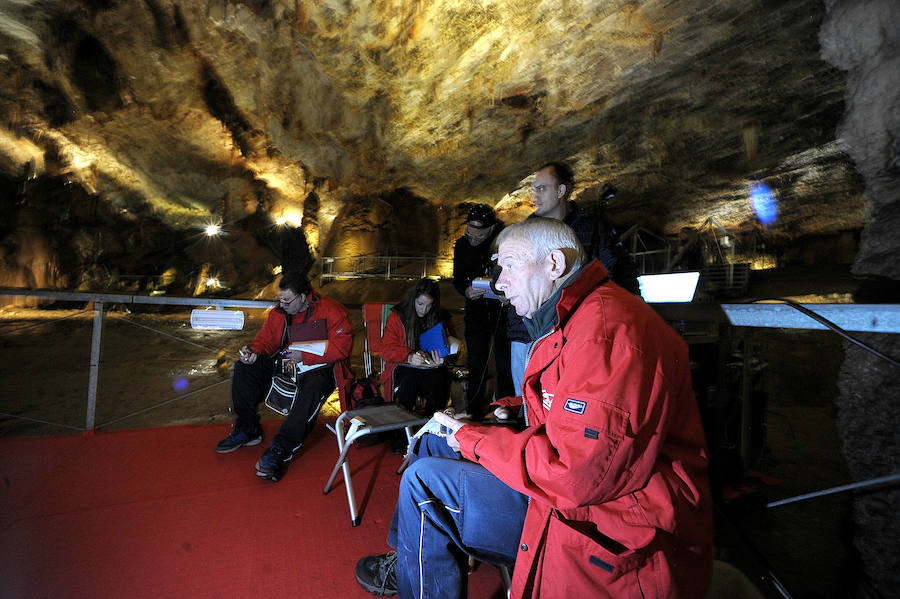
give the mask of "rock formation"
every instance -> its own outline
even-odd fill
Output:
[[[839,137],[865,179],[867,219],[853,271],[871,282],[861,290],[866,301],[897,302],[900,297],[900,266],[896,257],[900,254],[900,114],[900,18],[900,4],[887,0],[834,0],[828,3],[828,15],[821,33],[823,57],[848,73],[846,112],[839,129]],[[896,400],[900,395],[899,369],[849,343],[840,377],[841,396],[838,401],[838,425],[851,474],[859,481],[900,473],[900,406]],[[900,584],[900,552],[897,541],[900,536],[900,491],[895,486],[860,495],[853,501],[854,546],[861,559],[863,574],[856,593],[862,597],[887,597],[895,594]],[[900,342],[896,335],[864,335],[864,341],[889,356],[900,356]]]
[[[395,255],[417,247],[447,255],[464,202],[481,201],[509,209],[508,219],[525,214],[525,177],[547,159],[566,159],[576,167],[578,201],[597,205],[603,183],[613,181],[620,191],[607,210],[621,226],[637,224],[665,235],[712,218],[734,232],[761,231],[773,243],[789,243],[805,236],[859,230],[863,223],[862,182],[834,131],[844,109],[845,75],[819,57],[818,32],[826,11],[819,0],[795,0],[782,3],[692,0],[686,2],[562,0],[558,2],[472,0],[341,2],[285,0],[7,0],[0,9],[0,179],[5,189],[2,215],[14,223],[22,203],[58,220],[65,195],[106,205],[105,211],[131,222],[153,219],[182,236],[215,221],[231,226],[256,214],[255,228],[285,219],[301,223],[317,255],[329,248],[371,247],[371,241],[346,244],[351,233],[332,224],[348,205],[371,206],[370,198],[408,196],[425,205],[423,232],[445,231],[437,246],[403,226],[406,244],[388,234],[378,252]],[[18,271],[34,270],[32,243],[8,225],[2,226],[2,251]],[[774,224],[761,228],[748,196],[752,185],[762,182],[771,187],[779,212]],[[197,268],[190,257],[171,251],[161,270]],[[56,190],[51,206],[30,184],[39,178]],[[130,252],[164,253],[157,240],[145,239]],[[6,283],[25,280],[7,269]],[[369,227],[381,221],[376,207]]]

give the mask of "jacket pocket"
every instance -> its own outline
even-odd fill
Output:
[[[630,412],[614,404],[594,398],[584,399],[577,397],[569,397],[564,399],[561,409],[558,414],[561,421],[570,426],[583,427],[586,438],[602,436],[614,441],[622,441],[627,434]]]
[[[598,538],[584,533],[553,513],[549,520],[540,576],[540,596],[550,598],[593,597],[617,597],[640,598],[645,596],[638,578],[638,571],[645,562],[645,555],[620,546],[609,538]]]
[[[555,447],[559,448],[563,460],[571,464],[582,464],[591,469],[591,477],[583,476],[578,482],[586,491],[603,481],[620,446],[625,440],[628,430],[629,412],[609,403],[595,399],[581,399],[577,397],[569,397],[559,400],[562,404],[560,408],[554,403],[550,421],[547,426],[548,435]]]

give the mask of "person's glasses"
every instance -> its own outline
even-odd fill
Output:
[[[469,227],[476,230],[482,230],[487,228],[491,225],[482,224],[478,225],[471,222],[467,222],[468,227]]]
[[[288,300],[284,298],[278,298],[279,303],[283,306],[289,306],[295,302],[299,298],[299,294],[298,296],[294,296],[294,297],[295,298]]]

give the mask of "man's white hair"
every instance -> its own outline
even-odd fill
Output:
[[[533,257],[535,262],[541,262],[552,250],[572,250],[565,253],[567,262],[571,272],[580,269],[586,261],[586,256],[583,248],[573,229],[561,221],[556,219],[540,217],[532,217],[523,221],[508,226],[498,235],[497,242],[498,248],[504,241],[515,240],[526,240],[533,245],[534,252]]]

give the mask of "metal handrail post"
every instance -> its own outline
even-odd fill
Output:
[[[727,269],[727,285],[730,291],[734,284],[734,260],[735,254],[734,241],[732,241],[729,250],[729,263]]]
[[[93,325],[90,362],[89,367],[88,397],[86,415],[86,422],[85,426],[86,430],[94,430],[95,421],[98,381],[103,318],[104,306],[103,302],[95,302],[94,307],[95,311]]]

